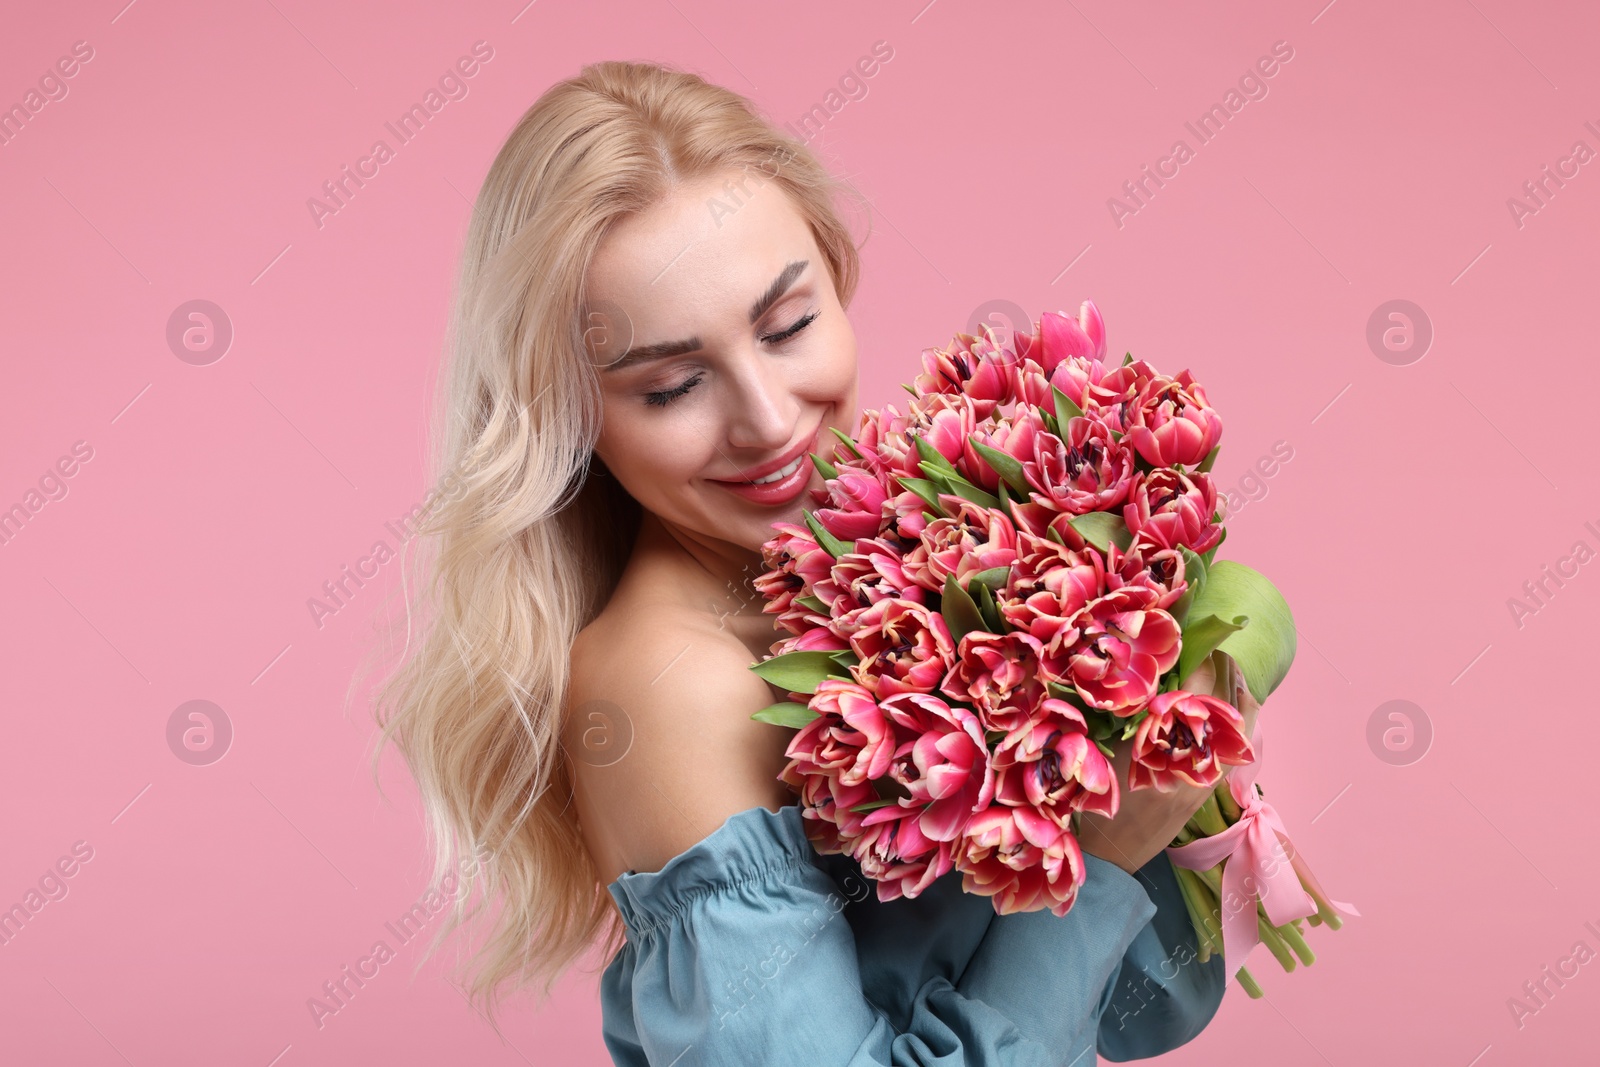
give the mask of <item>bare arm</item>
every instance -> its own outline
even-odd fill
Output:
[[[748,716],[775,699],[767,683],[748,669],[752,658],[742,644],[708,624],[655,619],[649,624],[585,632],[574,645],[565,744],[572,760],[580,825],[605,883],[624,870],[654,871],[717,829],[731,814],[758,806],[774,810],[795,800],[777,778],[788,734]],[[603,754],[596,750],[592,730],[615,730],[616,737],[606,737]]]

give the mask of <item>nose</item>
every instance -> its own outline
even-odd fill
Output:
[[[774,452],[790,444],[798,423],[801,405],[789,376],[781,366],[781,359],[760,353],[748,353],[740,364],[733,396],[734,405],[728,419],[726,437],[732,447],[753,452]]]

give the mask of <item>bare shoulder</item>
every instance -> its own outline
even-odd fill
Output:
[[[614,604],[580,633],[573,646],[563,741],[571,760],[579,822],[603,884],[627,870],[654,871],[717,829],[730,815],[759,805],[775,810],[795,800],[777,778],[791,731],[750,719],[751,713],[779,699],[765,681],[748,669],[753,661],[748,649],[710,614],[663,602],[644,604],[634,597]]]

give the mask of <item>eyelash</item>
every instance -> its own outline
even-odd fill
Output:
[[[671,389],[646,393],[645,400],[648,405],[663,407],[687,393],[701,381],[704,373],[697,373],[682,384]],[[778,333],[761,338],[765,342],[773,344],[786,342],[809,326],[819,315],[820,311],[812,311],[793,325]]]

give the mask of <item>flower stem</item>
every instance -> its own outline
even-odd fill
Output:
[[[1277,931],[1284,940],[1294,951],[1299,958],[1302,964],[1308,966],[1315,962],[1315,955],[1305,940],[1298,924],[1298,920],[1291,920],[1291,922],[1278,927]]]
[[[1221,814],[1229,825],[1236,823],[1241,817],[1241,810],[1233,796],[1231,787],[1226,778],[1218,785],[1215,795]]]
[[[1276,927],[1263,915],[1258,912],[1258,929],[1261,941],[1266,945],[1286,972],[1292,972],[1296,967],[1296,960]]]
[[[1221,955],[1223,948],[1223,939],[1217,916],[1220,910],[1212,904],[1213,898],[1209,888],[1197,873],[1186,868],[1174,867],[1180,886],[1184,889],[1186,901],[1192,901],[1191,916],[1201,937],[1203,962],[1213,952]]]
[[[1220,907],[1222,868],[1223,864],[1220,862],[1216,865],[1203,871],[1193,872],[1204,881],[1213,894],[1218,899]]]
[[[1253,999],[1261,999],[1265,994],[1245,967],[1240,967],[1236,973],[1236,977],[1249,996]]]
[[[1217,792],[1213,792],[1195,813],[1193,819],[1200,828],[1205,836],[1215,836],[1225,831],[1229,826],[1218,807]]]
[[[1188,880],[1179,875],[1176,881],[1196,934],[1198,962],[1204,963],[1209,959],[1212,951],[1208,931],[1206,927],[1201,906],[1196,900],[1194,895],[1195,891]]]
[[[1300,878],[1302,886],[1317,905],[1317,914],[1311,919],[1314,923],[1319,921],[1333,930],[1339,930],[1342,925],[1342,920],[1333,910],[1326,898],[1312,886],[1306,884],[1305,878]]]

